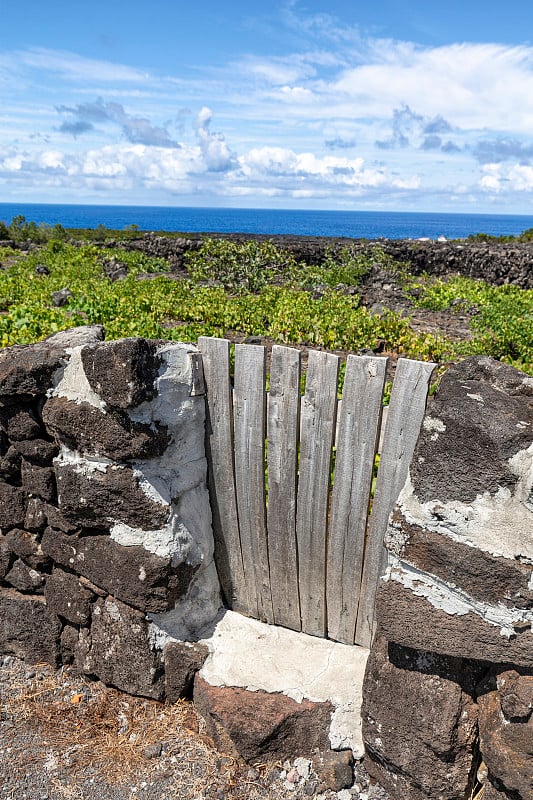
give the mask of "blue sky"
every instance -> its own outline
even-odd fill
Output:
[[[532,29],[533,13],[527,0],[510,0],[505,4],[451,0],[444,4],[387,0],[340,2],[274,0],[268,8],[238,0],[228,5],[212,2],[93,0],[89,3],[27,1],[5,3],[0,34],[0,202],[36,202],[484,212],[532,214],[533,204],[533,46],[526,37]]]

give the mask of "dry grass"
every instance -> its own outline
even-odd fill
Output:
[[[97,775],[110,785],[121,786],[134,782],[165,781],[174,799],[223,797],[228,799],[277,797],[279,793],[263,779],[276,765],[272,763],[259,766],[251,778],[244,763],[217,751],[205,733],[203,723],[188,700],[166,705],[148,699],[133,697],[95,681],[89,681],[68,669],[56,672],[47,665],[36,665],[36,678],[29,681],[21,675],[10,682],[9,691],[0,699],[0,709],[4,718],[9,717],[18,731],[32,731],[40,737],[40,745],[18,754],[20,766],[29,770],[37,768],[49,771],[55,797],[78,799],[84,796],[77,782],[82,775]],[[54,776],[65,772],[76,778],[69,784]]]

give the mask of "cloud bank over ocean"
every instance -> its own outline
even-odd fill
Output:
[[[533,193],[533,45],[459,41],[433,45],[365,33],[328,13],[305,13],[297,2],[283,3],[275,20],[281,43],[254,53],[245,46],[213,62],[187,66],[176,62],[174,71],[128,64],[67,50],[34,45],[0,51],[0,186],[4,200],[62,202],[69,196],[77,202],[231,205],[331,208],[439,209],[527,213]]]

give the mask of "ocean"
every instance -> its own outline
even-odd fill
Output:
[[[68,228],[94,228],[101,224],[112,229],[121,229],[133,224],[143,231],[159,231],[282,234],[375,239],[379,238],[396,239],[410,238],[449,239],[465,238],[473,234],[484,233],[496,236],[518,234],[533,227],[533,216],[510,215],[370,211],[339,211],[181,207],[35,204],[0,203],[0,220],[9,223],[14,216],[22,215],[29,221],[53,225],[59,223]]]

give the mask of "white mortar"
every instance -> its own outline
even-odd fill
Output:
[[[384,581],[392,580],[399,583],[410,590],[413,594],[426,600],[435,608],[453,616],[460,616],[470,613],[474,613],[489,625],[499,628],[501,636],[508,639],[517,634],[513,626],[519,623],[529,623],[533,628],[533,611],[514,608],[507,606],[502,603],[492,604],[474,599],[463,590],[452,584],[438,579],[434,576],[422,571],[411,565],[401,561],[389,553],[389,562]]]
[[[212,634],[200,640],[210,648],[210,653],[199,675],[210,684],[216,686],[240,687],[252,691],[260,690],[271,693],[281,693],[300,703],[304,698],[316,702],[331,702],[334,707],[329,734],[332,749],[352,749],[356,758],[363,757],[364,751],[361,730],[362,683],[369,651],[365,648],[342,644],[262,623],[228,610],[217,624]]]
[[[518,560],[522,563],[533,565],[533,510],[529,501],[533,478],[533,444],[526,450],[519,451],[507,463],[518,479],[513,495],[508,488],[500,487],[494,495],[486,492],[467,503],[456,500],[432,500],[422,503],[416,495],[409,475],[398,499],[398,504],[407,522],[448,537],[453,540],[476,548],[492,555]]]

